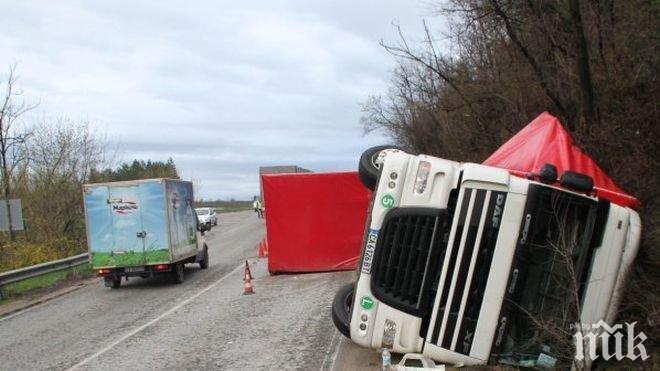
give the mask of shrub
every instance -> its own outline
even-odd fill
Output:
[[[0,256],[4,257],[0,263],[0,272],[6,271],[37,264],[64,258],[83,252],[84,248],[77,243],[65,237],[61,237],[42,243],[36,243],[24,241],[9,242],[0,247]]]

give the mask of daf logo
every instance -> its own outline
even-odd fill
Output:
[[[497,197],[492,219],[492,227],[494,228],[498,228],[499,226],[500,220],[502,213],[502,206],[504,202],[504,194],[498,194]]]

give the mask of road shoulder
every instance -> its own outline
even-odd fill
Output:
[[[336,356],[331,369],[332,371],[353,370],[380,370],[381,364],[380,354],[375,350],[361,347],[355,344],[349,339],[340,334],[340,339],[337,346]]]
[[[56,285],[51,287],[36,290],[6,299],[0,306],[0,320],[17,314],[23,311],[41,304],[50,301],[78,290],[84,287],[98,283],[99,279],[95,277],[83,279],[72,279],[60,282]]]

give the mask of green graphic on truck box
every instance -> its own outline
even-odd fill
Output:
[[[140,265],[162,263],[171,261],[171,256],[168,250],[156,250],[154,251],[147,251],[143,254],[131,252],[122,254],[118,254],[103,252],[92,252],[92,263],[93,267],[131,266]]]

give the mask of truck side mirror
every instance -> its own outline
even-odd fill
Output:
[[[594,186],[593,179],[589,176],[579,173],[570,171],[566,171],[560,178],[560,185],[566,188],[587,193],[593,192]]]
[[[539,179],[542,183],[549,184],[551,184],[557,181],[557,169],[554,165],[547,163],[545,164],[544,164],[540,170]]]

